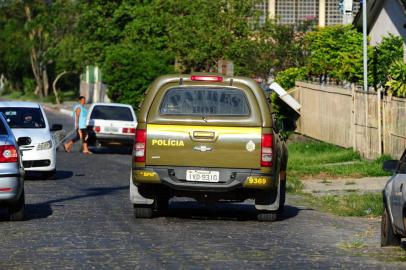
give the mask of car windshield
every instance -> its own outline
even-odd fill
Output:
[[[3,114],[10,128],[45,128],[46,126],[44,118],[40,109],[38,108],[28,108],[20,107],[16,108],[10,107],[2,107],[0,110]]]
[[[181,115],[204,116],[248,116],[250,112],[247,99],[243,91],[238,89],[222,88],[210,88],[190,87],[188,88],[174,88],[167,91],[160,108],[160,113],[164,115]]]
[[[134,121],[134,119],[130,108],[126,107],[117,106],[99,105],[98,105],[93,108],[90,118],[91,119],[109,120],[128,121]]]

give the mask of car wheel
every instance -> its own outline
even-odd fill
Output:
[[[134,214],[135,218],[152,218],[153,216],[153,205],[142,205],[134,204]]]
[[[387,208],[385,207],[381,222],[381,245],[382,247],[387,246],[396,246],[400,245],[401,241],[400,237],[394,233],[390,217]]]
[[[56,170],[51,170],[53,171],[47,171],[42,173],[44,179],[47,180],[55,180],[56,178]]]
[[[22,221],[24,220],[25,204],[25,197],[24,190],[23,190],[19,199],[15,202],[10,204],[8,208],[9,213],[9,217],[10,221]]]

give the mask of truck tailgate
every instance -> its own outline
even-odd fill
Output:
[[[206,167],[235,168],[260,169],[261,127],[237,127],[203,126],[171,125],[164,125],[148,124],[147,133],[146,160],[146,165],[159,166]]]

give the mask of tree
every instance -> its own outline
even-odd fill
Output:
[[[166,53],[153,50],[147,50],[142,46],[134,44],[120,44],[118,45],[109,47],[106,53],[106,58],[103,64],[104,81],[109,85],[108,95],[113,101],[131,104],[136,107],[142,99],[144,93],[149,85],[154,79],[163,74],[173,73],[172,57]]]
[[[362,81],[362,34],[357,32],[352,26],[340,26],[331,26],[320,28],[315,31],[308,33],[305,38],[306,42],[306,49],[309,54],[307,58],[307,67],[308,71],[311,75],[329,77],[344,81],[357,82]]]
[[[49,76],[57,54],[61,55],[63,51],[57,52],[59,43],[70,33],[73,33],[74,27],[74,21],[72,7],[75,6],[75,1],[53,0],[55,1],[38,0],[24,1],[20,0],[16,1],[11,1],[3,0],[0,9],[1,16],[5,21],[9,20],[16,23],[20,28],[13,27],[21,40],[21,44],[13,44],[16,48],[20,49],[24,52],[28,51],[28,57],[31,66],[31,70],[36,82],[35,93],[38,97],[48,96],[49,92]],[[1,31],[7,37],[12,36],[11,32]],[[13,66],[9,62],[8,67]],[[11,27],[11,22],[7,24]],[[21,63],[26,63],[26,61],[21,61]],[[17,63],[19,61],[12,61]]]
[[[371,66],[374,79],[374,86],[380,85],[384,86],[388,80],[388,75],[389,67],[397,60],[402,60],[403,56],[403,39],[399,36],[395,36],[390,33],[388,37],[384,37],[380,43],[376,46],[374,51],[374,55]]]

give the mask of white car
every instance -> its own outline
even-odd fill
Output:
[[[21,137],[31,137],[31,143],[20,147],[20,150],[23,154],[22,160],[24,168],[26,172],[34,171],[42,173],[44,177],[51,178],[55,175],[56,167],[56,144],[50,132],[62,129],[62,125],[54,125],[50,129],[46,115],[40,104],[28,102],[19,102],[7,101],[5,102],[0,102],[0,111],[4,116],[14,135],[17,141]]]
[[[133,146],[135,131],[137,124],[135,113],[131,105],[112,103],[95,103],[90,106],[88,113],[87,124],[89,128],[90,144],[94,144],[97,146],[102,146],[114,144]]]

